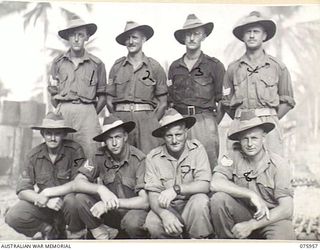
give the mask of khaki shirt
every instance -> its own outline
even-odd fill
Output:
[[[265,53],[260,59],[258,65],[252,65],[246,55],[244,55],[239,59],[229,65],[223,83],[223,104],[232,108],[250,109],[267,108],[277,108],[280,103],[286,103],[293,108],[295,105],[291,80],[287,67],[277,59]]]
[[[288,163],[285,159],[278,155],[269,151],[265,151],[265,155],[263,159],[257,167],[253,168],[249,165],[248,161],[244,155],[237,147],[233,151],[230,156],[223,156],[218,166],[214,168],[214,172],[220,173],[224,175],[238,186],[247,188],[257,193],[267,204],[268,208],[275,208],[278,204],[278,199],[284,197],[293,197],[293,190],[291,184],[290,168]]]
[[[47,147],[45,143],[39,145],[32,149],[30,153],[26,157],[19,179],[16,190],[17,193],[23,190],[34,190],[34,185],[37,185],[40,191],[46,188],[62,185],[74,179],[80,167],[85,161],[85,156],[82,147],[76,142],[69,140],[63,140],[61,149],[58,153],[58,156],[53,164],[50,158]]]
[[[139,191],[144,188],[145,162],[145,155],[138,149],[131,145],[127,144],[125,157],[120,162],[116,162],[111,156],[107,150],[106,146],[102,147],[95,155],[95,156],[90,164],[84,164],[84,166],[79,169],[79,172],[85,175],[89,180],[89,181],[94,182],[99,176],[103,183],[108,189],[114,193],[120,198],[130,198],[136,196]]]
[[[105,94],[106,88],[106,72],[104,63],[98,58],[87,52],[83,55],[82,60],[76,68],[70,57],[70,50],[54,59],[51,70],[51,75],[53,79],[58,81],[58,94],[54,96],[54,99],[62,101],[69,101],[81,99],[80,100],[85,103],[92,103],[96,102],[96,98],[98,94]]]
[[[190,183],[196,181],[210,181],[212,176],[211,173],[210,166],[207,154],[202,144],[198,140],[194,139],[195,140],[187,140],[184,152],[182,154],[178,160],[171,156],[168,152],[165,145],[160,146],[154,149],[147,155],[146,162],[145,189],[154,192],[161,192],[172,187],[176,184],[178,185],[186,183]],[[186,199],[187,197],[179,195],[176,199]]]
[[[141,65],[135,70],[126,57],[122,57],[115,62],[110,71],[108,83],[106,91],[108,95],[114,96],[113,101],[114,104],[127,102],[134,103],[150,104],[155,107],[157,106],[156,96],[167,94],[168,91],[167,86],[167,78],[164,70],[158,62],[152,58],[143,55],[143,60]]]
[[[169,99],[173,102],[175,106],[188,106],[190,105],[202,108],[216,108],[216,104],[222,99],[222,87],[225,69],[222,63],[217,59],[213,57],[209,57],[202,52],[200,56],[190,72],[189,71],[183,59],[185,55],[172,63],[169,69],[168,77],[172,84],[169,88]]]

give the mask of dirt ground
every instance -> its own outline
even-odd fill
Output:
[[[320,143],[315,144],[311,144],[302,148],[297,148],[297,151],[294,156],[293,173],[295,189],[294,194],[294,219],[293,219],[298,239],[303,240],[320,240],[320,189],[319,185],[320,181],[320,150],[319,152]],[[24,240],[28,238],[23,235],[19,234],[9,227],[4,221],[4,215],[7,209],[15,204],[18,200],[13,188],[5,185],[4,176],[2,176],[0,180],[0,206],[1,210],[0,221],[0,240]]]

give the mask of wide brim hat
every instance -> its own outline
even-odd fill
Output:
[[[76,18],[69,21],[68,27],[62,30],[58,31],[58,35],[62,38],[66,40],[70,39],[69,38],[69,34],[73,32],[74,30],[82,28],[86,28],[88,35],[91,36],[97,31],[97,25],[93,23],[85,23],[82,19],[78,18]]]
[[[116,41],[120,44],[125,46],[125,42],[129,34],[134,31],[138,30],[143,33],[146,37],[146,40],[148,40],[153,36],[154,32],[153,28],[151,26],[147,25],[141,25],[133,21],[128,21],[125,26],[124,32],[123,32],[116,37]]]
[[[271,20],[264,18],[266,17],[261,16],[261,12],[253,11],[247,16],[240,20],[234,28],[233,33],[239,40],[243,41],[243,34],[245,29],[251,26],[256,25],[261,25],[264,29],[266,31],[267,35],[266,39],[263,41],[267,41],[269,40],[275,35],[276,31],[276,24]]]
[[[195,14],[189,14],[183,26],[183,28],[178,30],[174,32],[174,35],[177,41],[182,44],[184,45],[185,43],[185,33],[190,30],[196,28],[203,27],[207,36],[209,36],[210,35],[212,31],[214,26],[213,22],[203,23],[201,21]]]
[[[102,133],[101,133],[93,138],[94,141],[101,142],[105,141],[106,134],[112,130],[116,128],[122,127],[127,133],[129,133],[134,129],[136,125],[135,122],[132,121],[124,122],[122,120],[115,116],[111,114],[109,116],[104,118],[102,129]]]
[[[172,108],[171,108],[167,110],[160,121],[159,120],[160,127],[156,129],[152,132],[152,135],[155,137],[163,137],[165,133],[169,127],[176,123],[183,122],[185,123],[187,129],[189,129],[195,124],[196,120],[196,118],[191,116],[185,117],[182,116],[179,112]]]
[[[66,125],[65,121],[61,115],[62,114],[58,114],[51,112],[49,112],[43,120],[41,125],[35,126],[31,126],[30,128],[34,130],[51,129],[61,129],[68,133],[73,133],[78,131]]]
[[[240,120],[234,120],[229,132],[228,137],[230,140],[234,140],[239,141],[241,136],[243,132],[253,128],[255,128],[259,127],[263,129],[265,133],[268,133],[275,128],[275,124],[271,122],[266,122],[262,121],[259,117],[257,117],[253,111],[243,111],[240,116]]]

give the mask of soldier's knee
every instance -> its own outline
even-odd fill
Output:
[[[157,215],[152,212],[149,212],[146,219],[145,224],[145,226],[149,233],[152,239],[153,238],[159,238],[163,230],[162,228],[162,224],[161,220]]]
[[[203,212],[207,212],[205,211],[209,210],[209,197],[205,194],[196,194],[191,197],[192,201],[191,201],[192,203],[190,207],[191,210],[194,210],[194,212],[202,213]]]
[[[217,192],[213,194],[210,200],[210,207],[213,208],[218,208],[225,207],[226,205],[226,204],[231,197],[227,194],[223,192]]]
[[[74,194],[70,194],[65,196],[63,201],[64,203],[64,207],[67,209],[76,210],[78,206],[78,202]]]

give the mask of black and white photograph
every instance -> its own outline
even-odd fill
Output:
[[[0,238],[1,248],[31,248],[25,242],[38,242],[38,248],[70,248],[68,242],[113,242],[113,248],[120,241],[165,242],[256,242],[304,242],[299,248],[317,248],[320,235],[320,80],[320,3],[273,4],[206,2],[136,2],[0,1],[0,28],[2,36],[0,44]]]

